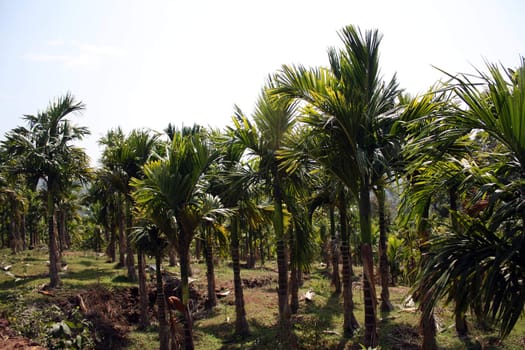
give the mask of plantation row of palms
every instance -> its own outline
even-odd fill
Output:
[[[403,94],[395,78],[384,80],[379,69],[380,33],[347,26],[339,32],[343,47],[328,49],[329,67],[283,66],[268,79],[250,117],[236,107],[231,125],[220,131],[197,126],[178,129],[171,124],[161,133],[142,128],[126,134],[119,128],[111,130],[99,141],[104,148],[98,169],[90,169],[85,153],[72,144],[89,133],[86,128],[74,126],[68,118],[85,107],[69,94],[52,102],[46,110],[35,116],[24,116],[27,126],[12,129],[2,142],[1,207],[10,248],[15,253],[39,242],[39,211],[45,211],[50,267],[50,288],[60,287],[60,253],[71,245],[70,223],[75,213],[92,224],[91,240],[104,238],[108,258],[127,269],[128,279],[139,283],[143,326],[148,325],[145,255],[156,256],[160,349],[169,349],[171,342],[161,271],[163,256],[178,257],[183,299],[174,301],[184,317],[184,348],[193,349],[193,327],[189,299],[192,247],[199,252],[202,246],[207,264],[209,308],[217,305],[214,282],[213,250],[229,245],[234,278],[237,335],[246,336],[250,331],[246,318],[240,272],[240,244],[245,242],[253,260],[255,244],[273,245],[278,265],[278,319],[280,342],[285,350],[297,347],[290,316],[298,310],[298,287],[302,275],[319,256],[318,245],[331,250],[332,282],[344,300],[344,335],[351,338],[359,327],[364,329],[364,346],[378,346],[376,280],[380,281],[381,311],[392,310],[388,290],[391,278],[388,265],[397,259],[387,257],[391,216],[400,232],[408,232],[403,243],[416,247],[406,259],[410,259],[414,297],[419,304],[424,349],[437,349],[433,308],[443,298],[454,305],[458,335],[468,334],[465,313],[471,309],[480,323],[499,325],[502,337],[508,335],[524,310],[525,296],[524,256],[525,178],[525,60],[515,71],[488,64],[488,73],[452,76],[417,98]],[[353,311],[352,266],[356,259],[361,263],[365,318],[357,321]],[[402,193],[396,213],[389,212],[388,199],[391,190]],[[76,211],[74,194],[81,194],[87,210]],[[342,286],[339,274],[339,258],[342,262]]]

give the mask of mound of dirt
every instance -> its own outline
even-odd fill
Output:
[[[140,314],[138,304],[139,300],[138,293],[138,288],[134,287],[130,288],[113,288],[91,287],[75,295],[71,295],[62,303],[61,308],[66,311],[70,308],[79,307],[88,321],[92,323],[97,341],[97,349],[117,349],[122,347],[127,343],[126,334],[132,326],[138,323]]]
[[[78,306],[93,325],[97,341],[97,349],[118,349],[123,347],[128,343],[126,335],[133,327],[137,327],[140,319],[139,298],[139,292],[137,287],[125,288],[108,288],[97,286],[67,297],[60,306],[64,311]],[[205,309],[205,294],[190,285],[190,309],[193,314]],[[157,293],[154,284],[148,286],[149,296],[148,312],[150,320],[157,320],[155,301]],[[174,296],[181,298],[180,280],[170,280],[165,285],[165,297]]]

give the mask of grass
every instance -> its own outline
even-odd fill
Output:
[[[264,268],[242,269],[241,276],[244,280],[261,282],[258,287],[244,289],[246,311],[251,333],[246,339],[234,338],[235,309],[231,266],[225,263],[219,265],[216,269],[216,287],[229,289],[231,293],[219,301],[218,307],[195,320],[195,349],[279,349],[276,322],[278,318],[277,295],[277,276],[275,262],[268,262]],[[342,335],[343,312],[342,297],[333,294],[325,269],[314,267],[300,291],[300,295],[311,289],[315,294],[312,302],[301,301],[298,315],[293,317],[294,332],[302,349],[359,349],[363,334],[359,330],[353,339],[345,339]],[[48,282],[47,252],[39,249],[13,255],[7,250],[0,250],[0,268],[11,264],[10,275],[0,269],[0,314],[7,315],[14,301],[22,296],[34,303],[46,298],[35,291]],[[105,257],[91,252],[66,252],[64,258],[68,266],[67,271],[62,273],[63,287],[56,293],[73,293],[91,286],[130,287],[137,285],[127,282],[125,269],[115,269],[115,264],[107,263]],[[391,288],[391,300],[396,309],[388,314],[378,314],[378,327],[381,349],[415,349],[420,340],[417,333],[418,315],[415,309],[403,306],[410,288],[399,286]],[[501,343],[497,342],[497,333],[493,331],[484,331],[471,327],[471,338],[467,341],[462,341],[456,336],[450,307],[441,306],[435,310],[440,328],[437,338],[440,347],[447,350],[471,349],[517,350],[525,348],[525,320],[521,319],[510,336]],[[156,326],[140,331],[133,329],[128,334],[127,350],[158,349],[158,338]],[[206,271],[203,263],[194,263],[193,268],[195,283],[204,294],[206,288]],[[363,297],[359,282],[354,282],[355,315],[359,322],[363,322]],[[178,268],[169,268],[171,272],[178,273]],[[355,267],[355,274],[361,271]]]

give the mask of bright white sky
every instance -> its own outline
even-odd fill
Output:
[[[171,122],[178,126],[198,123],[205,126],[222,127],[230,124],[234,103],[249,114],[267,76],[284,64],[327,65],[327,47],[341,44],[336,32],[348,24],[358,25],[362,30],[376,28],[384,35],[381,50],[382,72],[386,78],[397,72],[400,85],[413,94],[424,91],[442,76],[432,65],[452,73],[473,71],[472,66],[483,68],[483,59],[514,67],[519,64],[520,55],[525,55],[525,1],[507,0],[373,1],[336,0],[310,1],[267,0],[261,1],[92,0],[62,1],[0,0],[0,139],[9,130],[24,123],[20,118],[23,114],[34,114],[46,108],[50,100],[69,91],[88,106],[83,115],[72,119],[76,124],[90,127],[92,135],[81,143],[93,160],[98,159],[100,151],[96,141],[111,128],[120,126],[127,132],[133,128],[146,127],[160,131]]]

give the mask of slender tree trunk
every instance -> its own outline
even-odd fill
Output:
[[[420,285],[419,288],[422,295],[420,302],[419,309],[421,310],[420,325],[420,330],[423,337],[422,346],[422,350],[438,350],[436,339],[436,326],[433,309],[429,308],[428,302],[429,298],[425,297],[426,289],[431,286]],[[430,236],[428,226],[428,222],[430,203],[430,198],[427,202],[418,226],[418,233],[421,244],[421,257],[420,266],[424,266],[428,258],[426,254],[428,249],[425,244],[428,240]]]
[[[138,266],[139,288],[139,294],[140,300],[139,304],[140,308],[140,322],[139,327],[143,329],[150,325],[148,313],[148,292],[146,282],[146,268],[145,255],[143,251],[139,250],[137,254],[138,260]]]
[[[279,333],[282,346],[287,349],[295,349],[296,346],[291,329],[291,312],[289,303],[288,262],[287,239],[284,231],[283,212],[283,203],[281,191],[279,184],[279,177],[276,169],[274,169],[274,212],[273,223],[277,240],[276,248],[277,250],[278,277],[278,294],[279,316]]]
[[[215,278],[213,256],[213,249],[212,242],[210,238],[210,232],[207,232],[204,243],[205,258],[206,262],[207,270],[207,282],[208,296],[206,304],[206,307],[210,309],[217,305],[217,297],[215,291]],[[211,229],[207,226],[206,230],[208,231]]]
[[[378,201],[379,231],[380,232],[379,239],[379,265],[381,288],[381,301],[380,310],[383,312],[389,312],[393,310],[393,306],[390,300],[389,285],[389,274],[390,276],[387,254],[387,239],[388,225],[386,217],[385,202],[386,201],[384,188],[381,184],[376,190],[376,197]]]
[[[250,332],[248,323],[246,319],[245,305],[244,300],[242,282],[240,273],[239,242],[238,236],[239,224],[238,218],[234,217],[231,221],[231,246],[232,264],[234,279],[235,305],[236,314],[235,329],[235,334],[242,338],[248,336]]]
[[[338,238],[336,233],[335,220],[335,209],[334,205],[330,205],[329,213],[330,217],[330,228],[331,242],[332,264],[332,285],[334,286],[336,295],[341,293],[341,282],[339,268],[339,245]]]
[[[116,259],[116,253],[115,249],[116,241],[116,229],[115,225],[112,220],[110,231],[109,229],[109,233],[106,226],[104,229],[106,231],[109,236],[109,242],[107,248],[107,253],[108,257],[112,263],[114,263]]]
[[[19,242],[18,244],[19,238],[18,227],[16,217],[16,213],[13,212],[17,209],[12,205],[11,206],[11,213],[10,218],[8,221],[8,238],[9,246],[11,249],[13,255],[19,252]]]
[[[27,243],[26,234],[27,236],[26,229],[26,217],[24,213],[21,213],[20,216],[20,228],[21,248],[24,250],[28,249],[27,248]]]
[[[367,347],[376,347],[378,343],[377,326],[377,320],[376,313],[377,303],[375,287],[373,256],[371,245],[371,209],[369,189],[368,181],[364,181],[360,186],[359,205],[359,209],[361,232],[362,242],[361,249],[361,256],[363,264],[363,282],[365,321],[364,345]]]
[[[352,285],[352,277],[353,273],[352,270],[351,255],[349,247],[349,235],[347,221],[348,223],[347,214],[347,207],[344,189],[342,189],[339,196],[340,203],[339,207],[340,215],[341,237],[342,242],[341,249],[343,268],[343,291],[344,315],[343,328],[345,336],[352,337],[354,333],[359,327],[359,323],[358,323],[354,313],[354,309]]]
[[[265,262],[265,251],[264,246],[263,231],[261,230],[259,230],[259,248],[260,252],[261,266],[264,266]]]
[[[202,240],[197,238],[195,241],[195,257],[198,263],[200,261],[202,254],[202,245],[203,241]]]
[[[255,236],[254,230],[250,228],[248,232],[247,242],[248,246],[248,251],[247,268],[251,269],[255,267],[255,263],[254,244],[254,234]]]
[[[35,227],[34,229],[33,223],[30,216],[29,218],[28,216],[28,222],[27,222],[29,233],[29,249],[33,249],[35,247],[36,241],[35,243],[34,233]]]
[[[68,220],[68,216],[66,212],[62,212],[61,224],[63,227],[64,235],[65,249],[70,249],[71,247],[71,235],[67,225]]]
[[[162,277],[161,266],[161,253],[160,249],[155,253],[156,274],[157,296],[157,301],[158,313],[157,317],[159,322],[159,339],[160,343],[159,350],[169,350],[170,338],[170,328],[168,323],[167,312],[167,306],[164,291],[164,286]]]
[[[64,251],[64,234],[62,230],[61,219],[61,209],[58,208],[55,213],[55,218],[57,226],[57,234],[58,248],[61,252]]]
[[[456,306],[454,311],[455,319],[455,328],[457,333],[459,337],[464,337],[468,335],[468,328],[466,320],[465,310],[460,309],[458,306],[460,303],[456,296],[454,299]],[[452,185],[449,190],[450,212],[450,216],[451,224],[455,232],[459,232],[459,224],[454,214],[458,209],[457,200],[457,187]],[[460,295],[459,291],[454,295]],[[454,288],[458,288],[456,285]]]
[[[8,229],[9,233],[8,236],[9,244],[12,250],[12,253],[15,254],[19,252],[23,249],[22,232],[23,228],[22,215],[23,217],[22,209],[17,198],[15,193],[11,191],[8,192],[10,211],[10,217],[8,223]]]
[[[290,301],[290,308],[291,314],[297,314],[299,307],[299,296],[298,298],[299,290],[299,279],[297,263],[296,250],[297,249],[295,236],[293,232],[293,225],[290,225],[289,231],[291,239],[290,240],[290,248],[291,246],[290,255],[290,263],[291,267],[290,280],[290,292],[291,296]]]
[[[291,298],[290,302],[290,306],[291,314],[297,314],[299,307],[299,296],[298,298],[299,290],[299,270],[295,264],[294,263],[291,267],[290,280]]]
[[[194,350],[193,333],[193,325],[191,313],[189,309],[190,296],[189,287],[189,248],[190,242],[183,229],[181,227],[179,235],[179,246],[180,252],[179,256],[181,276],[182,298],[182,302],[185,308],[184,313],[184,348],[187,350]]]
[[[133,246],[130,240],[130,234],[132,227],[132,221],[131,208],[127,208],[126,213],[126,228],[125,232],[126,236],[126,258],[127,274],[128,280],[135,283],[138,279],[137,273],[135,268]],[[128,205],[132,205],[129,202]]]
[[[70,240],[69,235],[67,231],[66,218],[66,214],[64,210],[63,209],[59,209],[58,211],[57,209],[57,221],[59,236],[59,242],[60,250],[62,251],[66,250],[70,248]]]
[[[434,350],[438,349],[436,341],[436,325],[433,311],[427,313],[423,312],[420,318],[420,322],[419,324],[423,337],[421,349],[424,350]]]
[[[177,254],[176,250],[172,244],[170,243],[168,246],[168,250],[169,266],[172,267],[176,266],[177,264]]]
[[[50,283],[49,288],[55,288],[61,285],[61,282],[59,274],[59,268],[60,258],[57,243],[55,219],[55,215],[54,200],[50,188],[53,188],[48,184],[47,204],[48,226],[48,237],[49,259],[50,263],[49,265]]]
[[[331,252],[330,251],[330,245],[327,237],[327,233],[326,226],[323,224],[320,225],[320,230],[321,248],[322,262],[326,264],[327,269],[329,269],[331,264],[330,259]]]
[[[282,237],[277,240],[277,252],[278,274],[278,294],[279,316],[279,328],[281,343],[284,348],[291,348],[292,339],[291,326],[291,312],[288,297],[289,293],[288,276],[288,263],[286,243]]]
[[[124,211],[121,204],[119,208],[119,214],[118,212],[119,218],[118,228],[119,232],[119,262],[118,266],[123,269],[126,265],[126,257],[127,243],[125,231],[125,218]]]

